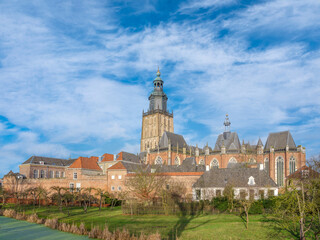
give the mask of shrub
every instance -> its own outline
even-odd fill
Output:
[[[252,205],[249,211],[249,214],[262,214],[264,211],[263,203],[262,200],[257,200],[259,201],[255,201]]]
[[[91,238],[101,238],[102,234],[102,232],[98,226],[95,226],[91,228],[91,230],[88,235],[90,239]]]
[[[78,225],[76,225],[73,223],[70,228],[70,232],[76,234],[78,234],[79,230],[77,226]]]
[[[16,212],[15,210],[11,209],[5,209],[3,213],[4,216],[11,218],[15,218],[17,213]]]
[[[37,223],[39,219],[37,215],[38,214],[33,213],[35,214],[32,214],[27,216],[27,220],[28,222]]]
[[[60,231],[69,232],[70,232],[70,226],[71,228],[70,224],[65,223],[61,223],[61,225],[60,223],[58,228]]]
[[[211,204],[212,204],[214,208],[219,210],[219,212],[224,212],[228,210],[228,199],[225,197],[217,197],[212,199]]]
[[[26,220],[27,217],[24,212],[22,213],[17,213],[15,218],[18,220]]]
[[[59,220],[55,218],[53,219],[47,219],[46,218],[45,223],[44,225],[48,227],[53,229],[57,229],[59,224],[58,221]]]
[[[84,222],[83,224],[82,222],[79,226],[79,231],[81,235],[86,235],[87,233],[85,226]]]

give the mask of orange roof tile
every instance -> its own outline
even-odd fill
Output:
[[[108,168],[108,170],[126,170],[125,166],[121,163],[123,162],[119,162],[115,164]]]
[[[117,160],[123,160],[123,152],[120,152],[118,155]]]
[[[114,160],[114,156],[115,155],[106,153],[102,155],[102,162],[109,161],[113,161]]]
[[[98,164],[98,162],[99,158],[94,156],[93,156],[89,158],[87,157],[80,157],[72,163],[69,167],[70,168],[78,168],[85,169],[96,170],[100,170],[101,172],[101,169]]]

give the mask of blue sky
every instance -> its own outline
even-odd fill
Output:
[[[152,82],[159,64],[165,86],[165,91],[169,97],[168,106],[174,113],[175,132],[184,135],[188,143],[214,146],[217,137],[223,130],[224,115],[228,112],[231,122],[231,130],[238,132],[240,138],[255,144],[260,136],[264,142],[270,132],[290,130],[297,145],[305,145],[309,157],[320,153],[320,0],[303,0],[243,1],[238,0],[134,1],[35,1],[1,0],[0,5],[0,144],[1,177],[10,170],[18,171],[18,165],[32,155],[38,155],[64,158],[115,153],[123,150],[135,153],[139,152],[142,110],[148,108],[148,96],[152,89]]]

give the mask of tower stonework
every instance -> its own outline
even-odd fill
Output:
[[[173,113],[169,113],[167,109],[167,101],[168,99],[166,95],[163,90],[163,82],[160,76],[161,74],[158,68],[157,77],[153,80],[154,89],[149,97],[149,109],[147,112],[143,112],[141,139],[141,144],[140,148],[141,152],[147,151],[149,149],[156,149],[158,146],[161,137],[165,131],[174,132]]]

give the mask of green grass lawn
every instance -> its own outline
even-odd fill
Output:
[[[245,223],[239,216],[231,214],[206,215],[192,216],[174,216],[152,215],[137,216],[123,215],[120,207],[103,209],[100,213],[98,208],[89,208],[88,213],[84,213],[83,209],[78,207],[72,208],[69,217],[65,208],[61,214],[56,206],[36,208],[35,211],[40,218],[57,218],[61,221],[70,223],[74,222],[77,223],[84,222],[89,229],[93,225],[98,225],[103,227],[106,223],[111,231],[117,228],[126,228],[132,233],[138,234],[142,232],[149,234],[154,233],[158,231],[164,239],[175,239],[175,235],[182,239],[271,239],[295,239],[295,237],[287,232],[277,230],[276,224],[271,221],[271,218],[261,215],[250,215],[249,230],[245,229]],[[26,214],[33,214],[33,207],[25,207]]]

